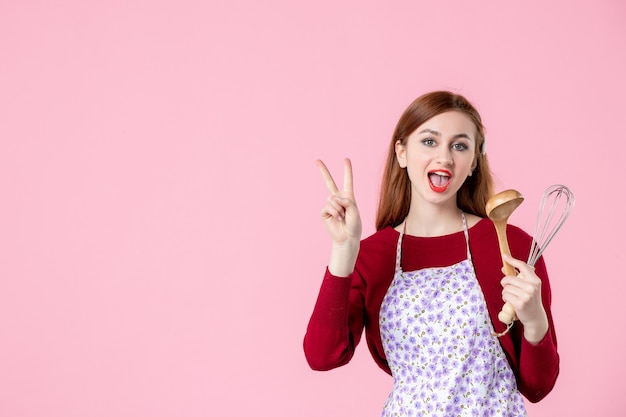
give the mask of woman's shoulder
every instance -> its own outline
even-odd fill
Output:
[[[487,218],[481,218],[474,226],[469,228],[470,242],[473,242],[482,248],[487,247],[492,247],[496,248],[498,239],[495,226],[491,220]],[[520,254],[527,254],[531,245],[532,237],[524,230],[515,224],[507,223],[507,239],[511,252],[520,256]]]
[[[384,228],[375,232],[361,241],[361,248],[375,249],[379,249],[382,247],[394,246],[397,242],[399,234],[392,226],[388,226]]]
[[[488,218],[483,218],[476,216],[472,216],[476,218],[473,221],[468,218],[468,226],[470,234],[481,235],[496,235],[496,230],[493,221]],[[508,223],[507,226],[507,236],[510,238],[523,239],[521,240],[531,239],[530,235],[520,227],[514,224]]]
[[[375,282],[382,277],[387,277],[390,272],[393,276],[393,270],[396,250],[399,233],[395,231],[392,227],[385,227],[362,240],[361,243],[356,267],[359,271],[362,278],[370,283]]]
[[[507,234],[511,235],[516,238],[518,238],[524,240],[530,240],[531,236],[524,230],[520,227],[515,225],[516,224],[509,224],[507,228]]]

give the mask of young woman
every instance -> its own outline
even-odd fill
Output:
[[[316,370],[327,370],[348,364],[365,328],[366,340],[373,358],[382,369],[394,377],[394,385],[382,412],[382,416],[471,416],[475,415],[526,416],[522,395],[534,403],[546,396],[554,386],[559,370],[559,358],[550,308],[551,296],[547,272],[542,258],[533,268],[519,259],[527,259],[531,243],[530,235],[509,224],[507,233],[512,256],[503,259],[519,271],[517,276],[503,276],[501,257],[494,225],[486,218],[485,205],[494,190],[487,160],[483,125],[479,113],[464,97],[443,91],[423,95],[414,101],[401,116],[392,138],[382,183],[375,234],[361,241],[361,220],[353,192],[352,168],[349,160],[345,160],[343,189],[339,190],[325,165],[317,161],[330,195],[320,215],[332,240],[331,256],[304,340],[304,350],[309,365]],[[520,320],[501,338],[494,337],[494,331],[502,332],[505,326],[496,319],[505,301],[512,305]]]

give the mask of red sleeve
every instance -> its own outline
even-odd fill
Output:
[[[354,273],[348,277],[334,277],[327,268],[314,309],[308,325],[304,340],[304,348],[305,356],[310,367],[314,370],[329,370],[347,364],[351,359],[362,335],[364,323],[364,305],[362,288],[364,283],[358,274]]]
[[[544,262],[541,258],[536,266],[536,273],[542,280],[542,301],[548,317],[549,329],[541,342],[536,345],[531,344],[522,336],[524,331],[520,332],[519,353],[518,388],[527,399],[532,402],[537,402],[544,398],[553,388],[559,373],[560,360],[557,349],[557,342],[551,310],[551,291]]]
[[[541,400],[551,391],[554,386],[559,373],[559,358],[555,343],[556,343],[553,331],[551,327],[543,340],[537,345],[533,345],[529,343],[522,337],[520,352],[520,362],[518,380],[518,388],[523,395],[531,402],[535,403]]]

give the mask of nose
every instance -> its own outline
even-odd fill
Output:
[[[441,147],[437,157],[437,160],[440,164],[449,166],[453,164],[452,154],[450,149],[445,147]]]

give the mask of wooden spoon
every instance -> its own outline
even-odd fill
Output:
[[[501,254],[511,255],[506,234],[506,230],[508,219],[512,213],[523,201],[523,197],[517,190],[505,190],[491,197],[486,204],[486,209],[487,215],[493,222],[495,226],[500,250]],[[503,307],[502,311],[497,315],[500,321],[508,326],[507,331],[517,318],[513,307],[507,302]],[[514,267],[503,261],[503,266],[506,275],[516,275]]]

